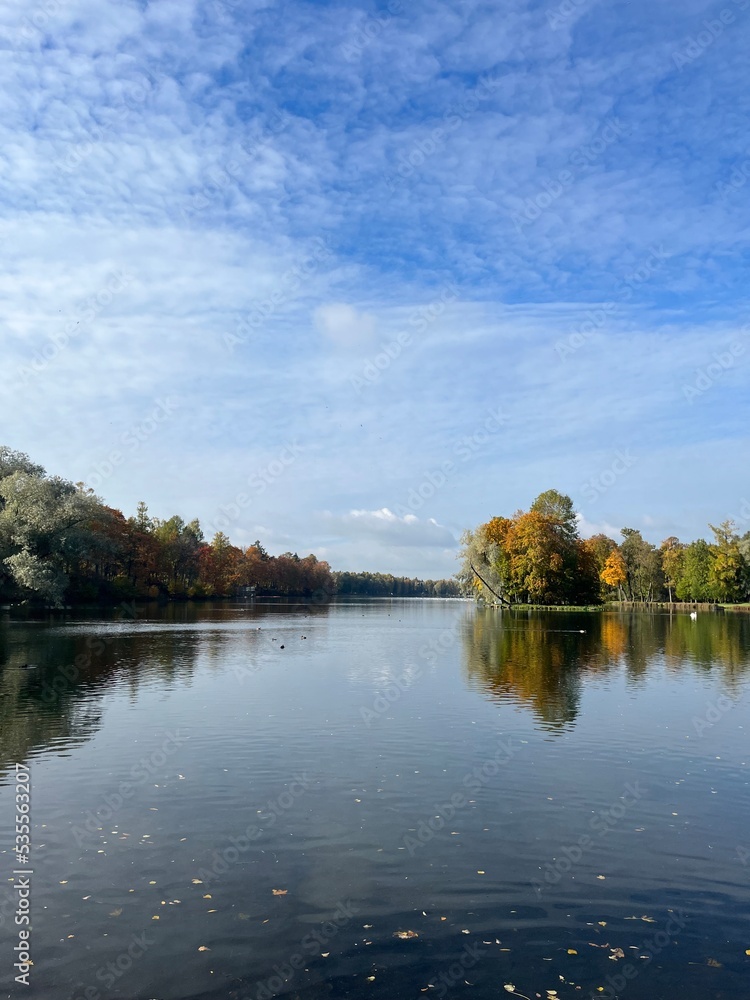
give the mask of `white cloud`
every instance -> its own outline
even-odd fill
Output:
[[[370,345],[374,339],[376,328],[375,317],[367,313],[361,312],[349,305],[342,303],[333,303],[319,306],[314,313],[314,321],[319,331],[337,347],[356,348]]]
[[[376,510],[352,510],[346,514],[337,516],[328,512],[324,515],[327,528],[331,533],[356,538],[376,540],[384,546],[405,546],[447,548],[455,546],[456,540],[448,528],[440,524],[433,518],[421,519],[414,514],[397,515],[387,508]]]

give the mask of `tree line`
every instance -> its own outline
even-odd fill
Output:
[[[585,540],[580,537],[572,499],[552,489],[538,496],[528,511],[518,511],[511,517],[495,517],[463,536],[462,565],[458,578],[479,597],[490,602],[567,605],[588,605],[613,600],[647,603],[665,601],[736,603],[750,600],[750,530],[740,536],[732,519],[711,527],[712,540],[699,539],[686,544],[672,535],[657,547],[644,539],[638,529],[622,528],[620,543],[601,533]]]
[[[0,599],[4,602],[29,600],[58,607],[66,603],[138,599],[230,597],[252,587],[258,595],[303,596],[325,601],[337,594],[389,594],[399,596],[451,596],[460,589],[456,581],[425,581],[368,573],[333,573],[328,563],[311,554],[303,557],[291,552],[272,557],[258,540],[246,548],[235,546],[222,531],[207,541],[197,519],[186,522],[176,515],[164,521],[150,516],[145,502],[139,504],[135,515],[127,518],[120,510],[107,506],[90,488],[49,474],[26,455],[0,445]]]
[[[464,589],[457,580],[423,580],[418,578],[396,577],[391,574],[339,571],[334,573],[338,594],[347,595],[413,597],[461,597]]]

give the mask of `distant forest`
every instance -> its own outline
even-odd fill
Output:
[[[738,603],[750,601],[750,530],[740,535],[731,519],[710,526],[712,541],[701,539],[686,543],[671,535],[657,547],[645,540],[638,530],[623,527],[619,544],[603,533],[581,540],[572,500],[555,490],[548,490],[535,499],[528,512],[518,511],[511,517],[495,517],[463,536],[463,564],[458,578],[480,598],[490,602],[566,605],[598,604],[607,601],[632,601],[646,604],[661,601]],[[745,500],[740,516],[750,522],[750,507]]]
[[[58,607],[67,603],[106,602],[133,599],[195,599],[244,595],[251,587],[259,595],[305,597],[324,602],[338,593],[383,596],[459,596],[461,586],[455,581],[426,581],[369,573],[334,573],[327,562],[289,552],[275,557],[268,554],[260,541],[244,549],[234,545],[222,531],[207,542],[197,519],[187,522],[176,515],[164,521],[150,516],[145,502],[139,504],[135,516],[126,518],[120,510],[109,507],[85,485],[50,475],[23,454],[0,445],[0,602],[30,601]]]

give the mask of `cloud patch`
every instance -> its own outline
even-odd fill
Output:
[[[372,540],[376,540],[386,546],[409,547],[431,547],[443,549],[456,547],[456,539],[448,528],[440,524],[433,518],[421,519],[412,514],[399,516],[386,507],[376,510],[353,510],[343,515],[335,515],[328,512],[324,515],[326,525],[332,533],[345,537]]]

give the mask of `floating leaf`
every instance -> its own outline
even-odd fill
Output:
[[[419,937],[418,933],[412,930],[407,930],[405,931],[400,931],[394,932],[394,936],[395,936],[401,939],[411,939]]]
[[[576,949],[569,948],[568,950],[567,948],[567,954],[572,955],[577,955],[578,953]]]
[[[192,884],[197,885],[203,884],[203,881],[199,879],[195,878],[193,879],[192,880]]]
[[[272,892],[274,896],[283,896],[287,894],[288,890],[277,889],[273,889]]]
[[[206,952],[210,950],[211,949],[206,946],[199,946],[198,951],[201,952]]]
[[[123,911],[122,908],[117,908],[108,914],[112,917],[116,917],[122,914]]]
[[[714,968],[722,968],[722,964],[713,958],[709,958],[707,962],[708,966]]]

